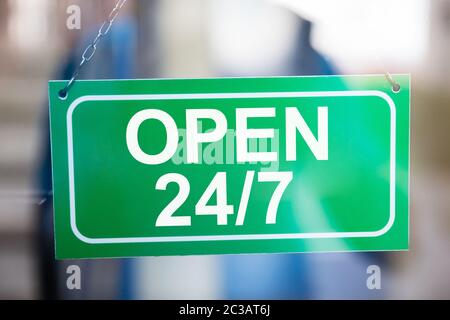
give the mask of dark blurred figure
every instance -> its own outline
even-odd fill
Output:
[[[37,247],[39,272],[40,298],[44,299],[79,298],[87,299],[94,298],[130,298],[132,289],[130,279],[131,267],[131,261],[126,259],[87,261],[89,260],[65,261],[55,261],[53,222],[51,159],[49,128],[48,106],[46,106],[42,121],[44,125],[43,132],[45,132],[41,145],[43,154],[38,170],[37,179],[37,188],[45,198],[37,208]],[[137,55],[137,33],[136,20],[131,16],[121,11],[121,15],[114,23],[109,34],[100,41],[93,59],[83,67],[80,78],[106,78],[115,79],[135,77],[135,63]],[[83,39],[75,44],[75,48],[70,52],[55,75],[55,79],[70,79],[81,58],[81,54],[84,49],[95,36],[100,25],[97,25],[83,35]],[[72,263],[80,266],[82,274],[82,289],[70,291],[66,289],[66,267]],[[104,17],[108,16],[110,8],[106,5]]]
[[[337,74],[336,70],[311,44],[312,23],[283,8],[264,1],[250,1],[222,0],[216,1],[215,14],[212,19],[213,31],[211,42],[216,70],[219,75],[235,77],[244,76],[288,76],[311,75],[328,75]],[[366,286],[366,267],[371,264],[383,265],[382,255],[375,253],[325,253],[305,254],[278,254],[236,255],[224,256],[223,261],[225,298],[231,299],[324,299],[373,298],[383,296],[382,292],[369,291]]]

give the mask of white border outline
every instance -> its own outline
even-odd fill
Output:
[[[69,184],[70,212],[70,225],[75,236],[83,242],[90,244],[136,243],[177,242],[208,241],[239,240],[297,239],[316,238],[345,238],[378,237],[389,231],[395,220],[395,209],[396,143],[396,105],[390,96],[380,90],[354,90],[352,91],[325,91],[303,92],[272,92],[238,93],[176,94],[136,94],[114,95],[85,95],[74,100],[70,105],[66,113],[68,152]],[[76,223],[74,176],[72,117],[74,110],[82,103],[87,101],[136,100],[159,100],[218,99],[267,98],[312,97],[334,97],[363,96],[374,96],[382,98],[388,103],[390,110],[390,179],[389,191],[390,196],[389,217],[387,224],[382,228],[376,231],[336,232],[292,233],[271,234],[229,235],[173,236],[141,237],[103,238],[90,238],[83,235],[78,229]]]

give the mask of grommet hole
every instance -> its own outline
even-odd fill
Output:
[[[399,84],[396,83],[392,85],[392,90],[394,93],[398,93],[399,92],[401,88]]]
[[[63,89],[62,89],[58,92],[58,96],[60,100],[65,100],[67,98],[68,94],[67,90]]]

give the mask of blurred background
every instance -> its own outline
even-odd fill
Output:
[[[84,79],[108,78],[197,77],[335,74],[412,73],[411,126],[411,242],[409,252],[248,255],[171,257],[155,257],[111,260],[107,259],[55,262],[52,245],[51,166],[49,155],[47,81],[51,79],[68,79],[81,54],[115,4],[115,0],[0,0],[0,299],[40,299],[44,298],[83,299],[239,299],[252,298],[295,299],[450,298],[450,0],[204,0],[128,0],[108,36],[100,42],[96,55],[80,75]],[[68,290],[66,286],[66,267],[72,264],[80,265],[82,275],[82,290]],[[366,268],[373,263],[381,267],[381,290],[368,290]],[[80,28],[70,29],[71,16],[80,8]]]

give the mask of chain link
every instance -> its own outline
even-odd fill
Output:
[[[118,0],[115,6],[111,11],[108,16],[107,20],[104,21],[98,31],[97,35],[92,41],[85,49],[81,56],[81,60],[79,64],[74,71],[70,79],[64,88],[59,91],[59,96],[61,99],[65,99],[68,93],[74,82],[78,76],[83,66],[92,59],[95,54],[97,47],[97,45],[102,38],[107,35],[111,27],[118,15],[121,9],[125,4],[128,0]]]

